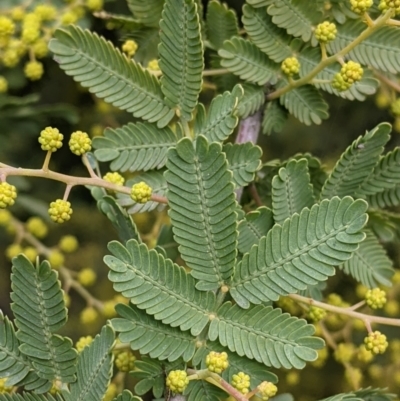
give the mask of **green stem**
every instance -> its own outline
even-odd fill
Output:
[[[392,15],[392,10],[388,10],[387,12],[376,19],[371,26],[368,26],[359,36],[337,53],[323,60],[309,73],[302,78],[291,82],[286,86],[275,91],[267,95],[267,100],[271,101],[278,98],[293,89],[310,83],[314,77],[326,67],[334,63],[347,54],[363,41],[373,34],[377,30],[386,24]]]
[[[184,131],[186,137],[190,138],[191,139],[192,137],[189,126],[188,122],[185,119],[181,118],[180,117],[180,121]]]

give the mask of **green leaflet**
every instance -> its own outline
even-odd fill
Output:
[[[98,161],[103,162],[107,162],[111,161],[110,167],[112,171],[130,172],[139,171],[147,171],[151,169],[160,169],[166,164],[166,155],[168,148],[176,144],[177,138],[173,131],[168,127],[162,129],[158,129],[152,124],[139,122],[135,124],[131,123],[117,129],[106,128],[102,137],[95,137],[93,140],[94,154]]]
[[[190,268],[192,276],[199,280],[195,287],[202,290],[214,290],[223,285],[231,276],[236,259],[237,222],[236,203],[233,190],[232,175],[229,171],[224,153],[220,144],[215,142],[210,144],[204,136],[198,136],[193,144],[188,138],[182,139],[175,148],[169,150],[168,154],[167,171],[165,175],[168,186],[167,198],[170,208],[169,215],[172,222],[174,235],[182,257]]]
[[[193,357],[196,347],[196,339],[187,331],[181,331],[180,329],[168,326],[163,324],[132,305],[129,306],[120,304],[115,307],[121,318],[112,318],[112,324],[115,330],[120,333],[118,338],[124,343],[129,343],[131,348],[138,351],[142,354],[148,354],[152,358],[163,360],[175,361],[182,357],[184,361],[189,361]]]
[[[283,30],[277,27],[272,21],[271,17],[266,12],[264,8],[254,8],[246,4],[243,8],[243,14],[242,21],[245,28],[253,43],[271,59],[277,63],[281,63],[284,59],[292,56],[293,52],[290,46],[291,37]]]
[[[386,207],[398,206],[400,203],[400,186],[391,189],[387,189],[373,195],[367,196],[367,200],[371,207],[385,208]]]
[[[305,367],[305,362],[316,360],[318,355],[316,351],[324,346],[323,339],[316,337],[311,337],[315,330],[314,325],[309,325],[306,321],[282,312],[279,308],[266,307],[262,305],[255,306],[249,309],[243,309],[228,302],[221,306],[217,313],[217,317],[212,320],[209,329],[209,337],[211,341],[218,339],[221,344],[241,356],[245,356],[249,359],[253,359],[267,366],[301,369]]]
[[[182,395],[186,395],[186,401],[219,401],[222,399],[226,398],[226,392],[221,389],[213,384],[209,383],[204,380],[194,380],[190,381],[188,386]]]
[[[29,358],[38,376],[49,381],[60,380],[66,384],[75,380],[75,372],[76,352],[72,347],[72,341],[68,338],[64,338],[53,333],[65,324],[68,316],[56,271],[52,270],[48,262],[44,261],[35,268],[25,256],[21,255],[13,259],[13,263],[11,279],[13,291],[11,297],[13,303],[11,307],[15,317],[15,324],[19,330],[16,335],[20,343],[19,350]]]
[[[285,221],[282,226],[277,224],[259,242],[257,246],[253,246],[248,254],[245,254],[241,262],[237,265],[230,288],[230,292],[237,304],[244,308],[248,308],[250,303],[257,304],[271,300],[277,300],[280,296],[295,293],[319,282],[324,281],[335,273],[334,266],[350,258],[360,242],[364,240],[365,235],[361,230],[369,217],[365,213],[368,206],[366,202],[360,199],[355,201],[350,197],[341,198],[335,197],[329,200],[324,200],[319,204],[313,205],[311,209],[306,208]]]
[[[12,393],[14,394],[5,393],[4,394],[0,394],[0,401],[64,401],[63,398],[59,395],[53,396],[49,394],[47,395],[42,395],[27,393],[20,394]]]
[[[164,3],[164,0],[126,0],[128,6],[130,10],[136,19],[141,23],[146,26],[158,28]]]
[[[143,401],[142,398],[135,396],[134,397],[130,391],[125,389],[125,390],[115,398],[114,397],[113,401]]]
[[[132,60],[128,60],[124,55],[109,42],[95,33],[85,31],[74,25],[56,30],[55,38],[50,41],[49,48],[54,54],[57,61],[66,74],[71,76],[84,87],[88,87],[90,92],[119,108],[131,113],[137,118],[141,118],[150,122],[157,122],[157,127],[163,127],[167,125],[174,115],[174,111],[169,108],[164,102],[158,80],[146,70]]]
[[[400,58],[398,50],[400,45],[400,30],[396,27],[383,26],[359,44],[352,50],[348,54],[349,59],[356,61],[363,65],[368,65],[379,70],[395,74],[400,72]],[[332,42],[327,44],[327,51],[332,54],[337,52],[346,46],[364,31],[367,26],[360,20],[358,21],[349,21],[342,25],[338,26],[338,31],[336,39]]]
[[[66,401],[95,401],[102,400],[110,381],[112,370],[113,359],[112,348],[115,341],[115,337],[113,329],[108,325],[102,327],[101,333],[96,336],[91,344],[83,349],[78,358],[77,371],[77,379],[70,387],[70,391],[67,390],[61,391]]]
[[[297,37],[301,37],[302,40],[306,42],[310,40],[313,33],[313,27],[321,20],[322,14],[318,6],[316,6],[315,1],[291,0],[278,0],[273,2],[267,9],[268,14],[272,16],[272,22],[278,26],[278,27],[286,29],[288,34]]]
[[[240,83],[240,78],[235,75],[231,73],[227,73],[229,74],[217,75],[210,77],[215,84],[218,90],[218,93],[222,93],[225,91],[230,91],[236,84]],[[210,53],[210,66],[214,69],[218,69],[222,68],[221,61],[222,60],[217,53]]]
[[[241,85],[236,85],[231,92],[227,92],[217,95],[212,101],[206,116],[204,116],[204,109],[198,108],[198,115],[196,115],[195,128],[195,136],[204,135],[210,142],[217,141],[222,142],[228,138],[238,123],[238,118],[236,114],[238,103],[243,95],[243,89]]]
[[[226,155],[228,164],[228,168],[233,174],[232,178],[234,183],[237,188],[240,187],[245,186],[254,181],[255,173],[261,168],[261,161],[262,151],[260,147],[248,142],[247,143],[235,144],[228,143],[223,146],[223,151]]]
[[[197,104],[198,96],[201,90],[202,82],[202,73],[204,65],[203,58],[203,50],[200,31],[199,17],[197,11],[197,6],[193,0],[166,0],[162,14],[162,18],[160,22],[160,43],[159,47],[160,63],[160,67],[163,74],[161,80],[161,88],[169,106],[176,109],[176,113],[184,119],[188,121],[192,119],[192,112]]]
[[[278,65],[274,63],[250,41],[237,37],[233,37],[232,39],[224,42],[223,47],[219,50],[218,55],[222,58],[221,63],[222,67],[227,68],[228,70],[242,79],[252,83],[255,83],[261,86],[268,82],[275,83],[277,78],[278,70]]]
[[[369,388],[362,388],[358,390],[353,392],[337,394],[333,396],[325,398],[319,401],[390,401],[396,398],[395,394],[388,393],[384,392],[388,389],[384,389],[368,387]]]
[[[247,3],[256,8],[263,7],[267,6],[273,3],[275,1],[273,0],[246,0]]]
[[[392,286],[391,279],[394,273],[392,260],[387,256],[386,252],[375,235],[369,230],[365,230],[366,234],[365,241],[361,242],[359,247],[353,254],[351,258],[339,266],[346,274],[349,274],[368,288],[374,288],[383,285],[388,287]]]
[[[147,246],[139,243],[135,240],[129,240],[125,247],[117,241],[110,242],[108,247],[114,256],[108,255],[103,259],[110,269],[108,276],[115,290],[127,298],[140,309],[144,309],[150,315],[154,315],[155,319],[175,327],[179,326],[182,331],[191,329],[192,335],[198,335],[209,321],[209,311],[213,311],[215,304],[215,295],[210,292],[202,292],[195,289],[195,281],[183,268],[175,264],[170,260],[165,258],[154,250],[148,250]]]
[[[237,110],[237,114],[242,118],[246,118],[251,115],[257,112],[264,105],[265,99],[264,88],[251,84],[246,83],[242,85],[244,90],[244,94],[239,103]]]
[[[288,118],[289,114],[285,108],[281,107],[278,100],[273,100],[266,104],[263,116],[262,125],[262,132],[269,135],[273,132],[281,132]]]
[[[207,34],[207,38],[214,48],[217,50],[221,48],[224,41],[234,36],[238,35],[238,23],[236,14],[234,10],[228,8],[225,3],[221,3],[217,0],[211,0],[208,4],[207,9],[206,22]]]
[[[361,137],[357,138],[346,150],[342,155],[324,184],[321,193],[321,199],[336,196],[340,196],[351,195],[359,192],[363,194],[364,181],[370,181],[367,178],[372,172],[375,166],[378,162],[385,145],[390,138],[391,126],[387,123],[382,123]],[[376,180],[371,178],[372,182]]]
[[[308,164],[306,159],[292,160],[285,166],[279,169],[278,174],[272,179],[272,202],[274,219],[276,223],[283,224],[284,220],[290,217],[295,213],[300,213],[303,208],[310,207],[314,204],[313,188],[310,182],[310,175],[308,169]]]

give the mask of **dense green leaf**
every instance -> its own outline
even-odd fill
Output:
[[[204,380],[194,380],[190,381],[188,386],[182,395],[186,395],[185,401],[219,401],[224,398],[226,398],[226,394],[223,390],[208,382]]]
[[[278,72],[278,65],[272,62],[267,55],[260,51],[256,45],[249,41],[238,37],[233,37],[232,39],[224,42],[223,46],[218,53],[220,57],[222,57],[221,63],[222,67],[227,68],[228,70],[242,79],[252,83],[255,83],[261,86],[268,82],[275,83]]]
[[[387,123],[382,123],[364,135],[357,138],[344,152],[327,179],[321,191],[321,198],[330,198],[334,196],[339,196],[352,195],[358,192],[364,193],[365,187],[363,183],[365,180],[369,181],[368,177],[373,171],[375,166],[378,162],[385,145],[390,137],[391,126]],[[377,181],[372,178],[372,182]]]
[[[387,256],[386,252],[375,235],[369,230],[365,230],[366,234],[365,241],[361,242],[359,247],[353,254],[351,258],[343,263],[340,267],[347,274],[349,274],[368,288],[374,288],[379,286],[377,285],[391,286],[391,278],[394,273],[392,260]]]
[[[278,174],[272,179],[272,202],[274,218],[275,222],[279,224],[283,224],[284,220],[296,213],[300,213],[303,208],[312,206],[315,202],[313,194],[313,189],[310,183],[310,176],[308,170],[308,164],[306,159],[302,159],[298,160],[291,160],[286,166],[279,169]]]
[[[204,136],[198,136],[194,143],[188,138],[182,139],[175,148],[169,150],[167,166],[168,170],[165,175],[168,185],[167,197],[170,208],[169,214],[172,222],[175,239],[178,244],[181,255],[188,267],[192,269],[191,274],[199,281],[195,287],[204,290],[216,289],[225,283],[231,276],[236,259],[237,221],[235,196],[233,190],[232,175],[229,171],[225,155],[220,144],[216,142],[209,144]]]
[[[246,254],[236,268],[231,285],[230,292],[234,299],[241,307],[248,308],[251,303],[257,304],[271,300],[277,300],[280,296],[295,293],[319,282],[324,281],[335,273],[334,266],[350,258],[360,242],[364,240],[365,235],[361,230],[367,220],[366,210],[368,205],[365,201],[359,199],[355,201],[350,197],[341,198],[335,197],[329,200],[323,200],[320,204],[316,204],[310,209],[303,209],[300,215],[296,214],[284,222],[282,226],[277,224]]]
[[[321,124],[322,120],[327,119],[329,115],[328,112],[328,105],[323,98],[319,91],[311,85],[305,85],[293,89],[287,92],[280,97],[280,103],[295,117],[303,123],[307,125],[316,124]]]
[[[46,395],[42,395],[27,393],[19,394],[15,393],[11,394],[7,393],[0,393],[0,401],[63,401],[63,398],[59,395],[53,396],[50,394]]]
[[[288,118],[288,114],[287,110],[282,107],[276,99],[267,103],[264,111],[262,123],[262,132],[269,135],[273,132],[281,132]]]
[[[165,165],[166,161],[166,155],[168,148],[176,144],[177,138],[173,131],[168,127],[162,129],[158,129],[152,124],[139,122],[135,124],[131,123],[117,129],[107,128],[102,137],[94,137],[92,146],[96,149],[94,153],[98,161],[103,162],[111,162],[110,166],[111,170],[124,172],[129,171],[133,172],[142,170],[159,169]]]
[[[240,356],[244,356],[262,363],[267,366],[302,369],[307,361],[315,361],[318,356],[316,349],[322,348],[324,344],[323,340],[317,337],[311,337],[315,330],[314,326],[309,324],[303,319],[291,316],[287,313],[282,313],[281,309],[260,305],[247,309],[242,309],[237,305],[226,302],[217,312],[217,317],[212,320],[209,329],[209,337],[212,341],[217,339],[223,346],[227,346],[231,351],[235,352]]]
[[[142,398],[135,396],[134,397],[130,391],[125,389],[124,391],[112,400],[115,401],[143,401]]]
[[[76,25],[70,25],[55,32],[55,38],[50,41],[49,48],[54,54],[57,61],[66,74],[71,76],[84,87],[88,87],[90,92],[119,108],[131,113],[136,117],[152,122],[156,122],[159,127],[166,126],[174,116],[174,112],[164,102],[159,82],[152,74],[125,56],[109,42],[95,33],[84,31]]]
[[[387,388],[375,388],[370,387],[366,388],[361,388],[354,392],[358,397],[365,401],[389,401],[393,400],[397,398],[397,395],[393,393],[389,393],[387,392]]]
[[[76,352],[72,347],[71,339],[54,334],[58,329],[64,325],[67,319],[67,312],[64,301],[63,293],[56,273],[46,260],[34,267],[25,256],[21,255],[13,259],[13,263],[11,279],[12,283],[12,291],[11,298],[13,302],[12,307],[15,318],[15,323],[18,329],[17,338],[21,344],[18,349],[29,358],[38,376],[49,381],[58,380],[67,383],[75,381],[75,372]]]
[[[229,170],[233,173],[233,181],[236,187],[240,187],[248,185],[250,182],[254,181],[255,173],[261,166],[261,159],[262,151],[260,147],[252,144],[251,142],[245,142],[247,143],[235,144],[228,143],[223,146],[223,151],[226,155]]]
[[[263,105],[265,101],[265,93],[263,88],[252,84],[245,83],[242,86],[244,90],[244,94],[240,101],[237,110],[237,114],[242,118],[246,118],[250,115],[252,115],[258,111]]]
[[[247,3],[256,8],[263,7],[265,7],[273,3],[275,1],[273,0],[246,0]]]
[[[109,13],[105,11],[95,12],[95,17],[99,18],[105,21],[106,23],[111,24],[117,29],[128,31],[133,31],[137,30],[144,29],[143,23],[133,17],[122,14],[117,14]]]
[[[102,327],[101,333],[96,336],[91,344],[85,347],[79,356],[77,367],[77,381],[71,384],[70,391],[61,391],[66,401],[97,401],[102,400],[105,393],[111,377],[113,360],[112,347],[115,341],[115,337],[113,329],[108,325]]]
[[[257,47],[269,56],[269,58],[278,63],[287,58],[292,56],[293,52],[290,46],[291,37],[283,30],[277,27],[272,21],[271,17],[266,12],[264,8],[254,8],[246,4],[243,8],[243,14],[242,21],[245,29],[251,39]]]
[[[273,2],[267,9],[268,14],[272,16],[272,22],[278,26],[287,30],[287,33],[296,37],[301,37],[303,41],[309,41],[313,33],[313,28],[321,19],[322,15],[321,11],[314,1],[292,0],[278,0]]]
[[[225,3],[221,3],[217,0],[212,0],[208,3],[206,19],[207,25],[207,38],[216,51],[221,48],[224,41],[234,36],[238,35],[238,23],[236,14],[234,10],[228,8]]]
[[[165,258],[154,250],[148,250],[147,246],[139,243],[135,240],[129,240],[125,247],[115,241],[109,243],[109,249],[114,256],[105,256],[104,261],[111,268],[108,276],[115,290],[131,300],[134,305],[141,309],[145,309],[147,313],[166,324],[186,330],[191,329],[192,335],[198,335],[209,321],[209,312],[213,310],[215,303],[214,293],[195,290],[195,280],[181,267],[175,264],[170,260]]]
[[[396,27],[383,26],[352,49],[348,54],[349,59],[356,61],[363,65],[368,65],[379,70],[387,72],[396,73],[400,72],[400,55],[398,51],[400,44],[400,30]],[[355,40],[367,27],[361,19],[357,21],[349,21],[338,27],[338,32],[335,40],[327,45],[328,53],[335,54]]]
[[[127,0],[127,4],[136,19],[146,26],[154,27],[158,28],[162,10],[164,2],[164,0]]]
[[[163,74],[161,80],[161,87],[169,106],[176,109],[176,113],[187,121],[191,120],[193,111],[197,103],[202,84],[203,56],[203,51],[200,30],[199,17],[197,11],[197,6],[193,0],[166,0],[160,23],[160,43],[159,47],[160,63],[160,67]]]
[[[222,93],[226,91],[231,91],[234,86],[240,82],[240,78],[231,73],[226,73],[221,75],[213,75],[211,78],[212,82],[217,86],[218,93]],[[212,53],[210,56],[210,64],[211,68],[216,69],[221,69],[222,67],[221,63],[222,59],[216,54]]]
[[[391,189],[387,189],[367,197],[367,200],[371,207],[380,208],[390,207],[394,206],[398,206],[400,203],[400,186]]]
[[[182,331],[178,328],[168,326],[163,324],[139,309],[132,305],[130,306],[120,304],[115,307],[120,317],[112,319],[112,324],[115,330],[120,333],[118,338],[124,343],[129,343],[131,348],[138,351],[142,354],[148,354],[151,358],[156,359],[174,361],[182,357],[184,361],[188,361],[193,357],[196,347],[196,339],[190,335],[189,331]]]

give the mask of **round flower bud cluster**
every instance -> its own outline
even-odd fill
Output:
[[[11,393],[13,389],[13,386],[9,386],[6,384],[7,380],[7,378],[0,378],[0,394],[9,393]]]
[[[350,366],[346,367],[345,374],[345,378],[348,384],[353,385],[357,388],[359,388],[361,384],[362,378],[362,374],[361,369]]]
[[[222,353],[212,351],[207,355],[206,360],[207,369],[213,372],[221,374],[224,370],[228,368],[229,364],[228,360],[228,356],[226,352],[220,352]]]
[[[317,322],[321,320],[326,316],[326,312],[324,309],[313,306],[311,306],[308,311],[308,316],[312,321]]]
[[[53,269],[57,269],[64,265],[65,259],[64,255],[60,252],[57,250],[53,250],[48,256],[48,260],[50,264]]]
[[[91,11],[98,11],[102,9],[103,7],[103,0],[86,0],[86,4],[85,4],[87,8]]]
[[[265,381],[258,386],[258,390],[261,397],[263,401],[267,401],[270,398],[276,395],[277,391],[277,388],[273,383]]]
[[[359,63],[351,61],[349,61],[342,66],[341,71],[334,76],[332,83],[332,87],[340,91],[344,91],[350,88],[352,84],[356,82],[361,80],[363,75],[363,69]]]
[[[35,13],[27,13],[23,19],[22,24],[22,28],[21,39],[24,43],[29,45],[35,42],[40,36],[41,22],[41,18]]]
[[[234,374],[232,377],[231,385],[243,394],[247,394],[249,392],[250,384],[250,376],[246,374],[243,372],[239,372],[238,374]]]
[[[147,65],[147,68],[152,71],[160,71],[159,63],[157,59],[153,59],[149,61]]]
[[[34,247],[30,246],[23,248],[23,254],[27,257],[30,262],[35,263],[36,259],[38,255],[38,251]]]
[[[397,98],[391,105],[390,107],[391,111],[395,117],[400,117],[400,98]]]
[[[40,239],[44,238],[47,234],[48,232],[48,228],[44,221],[41,218],[37,217],[32,217],[28,219],[26,223],[26,227],[27,231],[36,237]]]
[[[13,34],[15,30],[15,25],[11,19],[5,16],[0,16],[0,38],[6,38],[12,35],[14,35]]]
[[[109,172],[103,176],[103,179],[108,182],[112,183],[116,185],[121,186],[123,185],[125,181],[124,177],[117,172]]]
[[[352,11],[358,14],[364,14],[373,4],[373,0],[350,0],[351,8]]]
[[[172,370],[174,371],[170,371],[167,377],[166,382],[167,387],[173,392],[176,393],[181,393],[185,390],[189,383],[189,380],[185,371],[181,370]]]
[[[88,134],[84,132],[80,131],[76,131],[71,134],[71,137],[69,143],[70,150],[76,155],[80,156],[90,151],[92,142]]]
[[[0,185],[0,208],[5,208],[14,204],[17,196],[16,187],[6,182],[1,182]]]
[[[123,43],[122,48],[123,52],[129,57],[132,58],[136,52],[138,48],[138,44],[133,40],[127,40]]]
[[[57,128],[47,127],[45,129],[41,131],[40,136],[38,140],[41,145],[42,150],[54,152],[63,146],[62,145],[63,135],[61,134]]]
[[[383,12],[385,12],[390,9],[393,9],[395,15],[399,15],[400,13],[400,0],[380,0],[379,9]]]
[[[41,62],[37,61],[30,61],[25,64],[24,71],[25,76],[32,81],[34,81],[39,80],[42,76],[44,72],[43,64]]]
[[[90,345],[93,341],[93,337],[89,335],[90,336],[80,337],[79,339],[76,343],[75,348],[77,349],[78,353],[81,353],[86,346]]]
[[[284,60],[283,61],[281,65],[282,70],[286,75],[291,76],[298,74],[300,70],[300,63],[297,58],[293,57],[289,57]]]
[[[8,82],[5,77],[1,76],[0,77],[0,93],[4,93],[8,91]]]
[[[6,257],[10,260],[18,255],[23,252],[23,250],[20,244],[17,244],[15,243],[10,245],[6,248],[5,253]]]
[[[365,296],[365,300],[368,306],[369,306],[373,309],[379,309],[383,307],[386,303],[387,300],[385,291],[384,291],[379,288],[376,288],[368,290]]]
[[[112,401],[118,394],[118,389],[115,383],[110,383],[110,384],[107,389],[102,401]]]
[[[371,351],[366,348],[365,344],[361,344],[358,349],[357,352],[357,358],[360,362],[367,363],[368,363],[373,359],[374,355]]]
[[[7,226],[10,222],[11,224],[12,216],[12,215],[8,210],[0,209],[0,226]]]
[[[134,369],[134,363],[136,359],[132,352],[128,351],[124,351],[122,352],[121,352],[117,355],[115,360],[115,364],[118,369],[123,372],[128,372]]]
[[[95,283],[97,276],[94,270],[90,268],[83,268],[78,274],[78,279],[79,283],[86,287],[91,286]]]
[[[336,38],[337,30],[337,29],[335,24],[328,21],[324,21],[323,23],[318,24],[314,32],[316,39],[321,43],[326,43],[332,41]]]
[[[62,251],[66,253],[71,253],[75,251],[76,251],[79,245],[78,241],[76,237],[72,235],[66,235],[62,237],[61,238],[58,245],[61,251]]]
[[[140,203],[144,203],[148,202],[151,198],[152,192],[152,188],[143,181],[133,185],[131,189],[131,197],[135,202]]]
[[[351,343],[340,343],[336,349],[334,353],[334,356],[337,361],[341,363],[345,363],[349,362],[352,358],[355,352],[355,348],[353,344]]]
[[[98,314],[95,308],[91,307],[87,307],[83,309],[80,314],[80,319],[81,323],[87,325],[91,324],[95,322],[98,316]]]
[[[73,211],[70,202],[61,199],[57,199],[55,202],[51,202],[50,204],[50,208],[48,210],[50,217],[53,221],[59,223],[63,223],[69,220]]]
[[[384,353],[388,346],[388,343],[385,335],[378,331],[375,331],[371,333],[364,339],[364,341],[366,349],[370,351],[374,354],[380,354]]]
[[[42,21],[48,21],[52,20],[56,17],[57,13],[57,11],[55,7],[49,4],[40,4],[35,7],[34,12],[39,18]]]

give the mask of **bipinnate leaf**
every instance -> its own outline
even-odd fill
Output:
[[[314,203],[313,189],[310,180],[310,175],[308,169],[308,164],[306,159],[292,160],[285,166],[279,169],[278,174],[272,179],[272,202],[274,219],[276,223],[283,224],[284,220],[296,213],[300,213],[304,207],[311,207]]]
[[[143,401],[142,398],[135,396],[134,397],[130,391],[125,389],[124,391],[112,400],[115,401]]]
[[[203,57],[203,50],[200,31],[199,17],[197,11],[197,6],[194,0],[166,0],[164,6],[160,23],[160,43],[159,47],[160,63],[160,68],[163,74],[161,80],[161,88],[163,92],[167,103],[170,107],[175,109],[177,114],[187,121],[192,120],[192,112],[197,104],[198,96],[201,90],[202,82],[202,72],[204,64]]]
[[[240,187],[245,186],[254,181],[256,171],[260,170],[262,151],[260,147],[252,144],[251,142],[245,142],[247,143],[235,144],[228,143],[223,146],[223,151],[226,155],[229,170],[233,173],[233,181],[236,187]]]
[[[244,94],[239,103],[237,110],[237,115],[242,118],[246,118],[250,115],[254,114],[262,107],[265,102],[265,93],[263,88],[249,83],[242,84],[244,90]]]
[[[12,291],[11,298],[13,302],[11,306],[15,317],[15,324],[18,329],[16,335],[21,344],[18,349],[29,358],[38,376],[49,381],[58,380],[67,383],[75,381],[75,370],[76,352],[72,347],[72,343],[70,339],[53,334],[66,323],[67,313],[63,295],[57,275],[48,262],[44,261],[35,267],[23,254],[13,259],[13,263],[11,279],[12,283]]]
[[[358,193],[365,195],[363,181],[368,182],[370,176],[379,160],[381,153],[383,152],[384,146],[390,138],[391,126],[387,123],[382,123],[364,135],[357,138],[346,150],[342,155],[324,184],[321,193],[321,198],[329,198],[335,196],[343,196]],[[372,182],[377,181],[371,177]]]
[[[228,169],[225,155],[220,144],[215,142],[210,144],[204,136],[198,136],[194,142],[187,138],[181,139],[175,148],[170,149],[168,153],[167,171],[165,176],[168,186],[167,198],[170,208],[169,215],[172,222],[174,237],[179,246],[179,250],[183,259],[191,269],[191,275],[199,281],[195,287],[202,290],[213,290],[222,286],[231,276],[236,259],[237,223],[236,204],[232,180],[232,174]]]
[[[141,23],[146,26],[158,28],[164,3],[164,0],[127,0],[126,2],[130,10],[136,19]]]
[[[243,8],[243,12],[242,21],[245,28],[253,43],[269,57],[269,58],[277,63],[281,62],[285,59],[292,56],[293,52],[290,46],[291,37],[287,33],[272,22],[272,18],[266,12],[265,8],[254,8],[247,4]]]
[[[267,103],[263,114],[262,127],[262,132],[269,135],[273,132],[281,132],[288,118],[289,114],[287,110],[280,105],[278,100],[274,100]]]
[[[186,395],[185,401],[203,401],[205,400],[210,401],[219,401],[224,398],[226,398],[226,394],[225,391],[214,385],[204,380],[194,380],[190,381],[188,387],[184,391],[183,395]]]
[[[268,82],[275,83],[277,79],[278,69],[278,65],[271,61],[266,54],[261,51],[258,47],[248,40],[243,39],[239,37],[234,37],[229,40],[225,41],[218,53],[221,58],[221,66],[228,69],[232,73],[249,82],[257,84],[261,86]]]
[[[57,62],[67,75],[71,76],[84,87],[89,87],[89,91],[105,101],[121,109],[133,114],[135,118],[141,118],[150,122],[157,122],[158,127],[165,127],[174,116],[174,111],[165,104],[160,85],[157,78],[132,60],[125,56],[108,41],[94,33],[82,29],[75,25],[70,25],[62,29],[58,29],[49,44],[49,48],[53,53]]]
[[[112,369],[113,359],[112,348],[115,341],[115,334],[109,323],[102,328],[100,333],[94,339],[92,343],[85,347],[79,356],[77,367],[77,379],[70,387],[70,391],[67,390],[61,391],[66,401],[98,401],[103,399],[112,374]]]
[[[349,259],[354,251],[358,249],[359,243],[364,240],[365,234],[361,231],[366,222],[368,217],[365,211],[369,205],[363,200],[359,199],[355,201],[350,197],[341,198],[335,197],[329,200],[324,200],[319,204],[313,205],[311,209],[306,208],[299,214],[295,214],[281,225],[277,224],[249,251],[237,265],[230,287],[230,293],[239,306],[249,309],[250,303],[258,304],[272,300],[277,300],[280,296],[295,293],[319,282],[324,281],[335,273],[335,266]]]
[[[207,38],[213,47],[217,50],[222,47],[223,42],[238,34],[238,23],[236,14],[234,10],[228,8],[226,4],[216,0],[212,0],[207,4],[206,24]]]
[[[339,266],[345,273],[350,275],[365,286],[369,288],[374,288],[383,285],[388,287],[392,286],[391,279],[394,273],[392,260],[387,255],[385,250],[374,233],[369,230],[365,230],[366,236],[365,240],[361,242],[358,249],[353,254],[351,258]]]
[[[129,343],[132,350],[138,351],[142,354],[147,354],[154,359],[174,361],[182,357],[184,361],[189,361],[193,356],[196,349],[196,338],[191,335],[189,331],[182,331],[178,328],[163,324],[133,305],[117,304],[116,309],[120,318],[116,318],[112,319],[112,325],[116,331],[120,333],[118,338],[124,343]]]
[[[19,394],[15,393],[9,394],[11,393],[6,393],[0,394],[0,401],[64,401],[62,397],[59,394],[55,396],[53,396],[50,394],[45,395],[41,395],[29,393],[23,392],[25,393]]]
[[[218,339],[220,343],[239,355],[255,360],[269,366],[279,368],[283,367],[287,369],[293,368],[302,369],[308,361],[313,361],[317,359],[318,355],[316,351],[324,346],[323,339],[316,337],[311,337],[315,330],[314,326],[309,324],[303,319],[299,319],[287,313],[282,313],[281,309],[258,305],[246,310],[227,302],[218,309],[216,318],[212,320],[209,329],[209,337],[211,341]]]
[[[236,85],[231,92],[227,92],[217,95],[212,101],[206,115],[201,119],[196,115],[195,135],[204,135],[210,142],[217,141],[222,142],[229,137],[238,123],[237,110],[237,106],[243,95],[243,89],[241,85]],[[200,105],[198,112],[202,115],[203,110]]]
[[[215,305],[215,295],[211,292],[203,292],[195,289],[195,281],[191,275],[185,272],[184,268],[177,265],[154,250],[148,250],[147,246],[139,243],[135,240],[129,240],[125,247],[117,241],[110,242],[109,249],[113,255],[105,256],[104,261],[110,267],[109,278],[115,290],[127,298],[140,309],[145,309],[148,315],[153,315],[156,320],[161,320],[164,324],[168,324],[174,327],[180,327],[182,331],[191,329],[192,335],[198,335],[209,321],[209,312],[213,310]]]
[[[93,140],[94,153],[97,160],[101,162],[111,162],[110,167],[112,171],[126,172],[145,171],[162,168],[166,162],[166,155],[168,148],[176,144],[177,138],[173,131],[168,127],[161,129],[152,124],[139,122],[135,124],[131,123],[117,129],[107,128],[102,137],[95,137]]]

